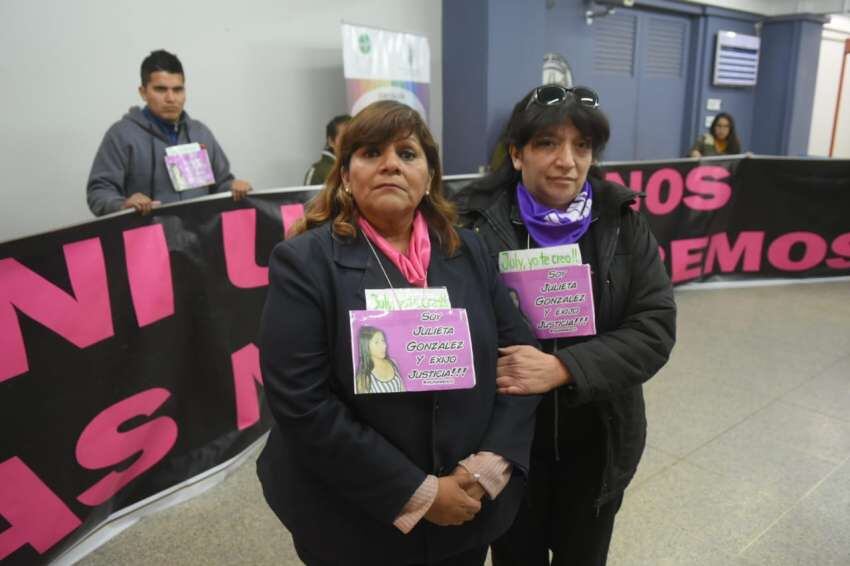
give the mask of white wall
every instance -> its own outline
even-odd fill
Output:
[[[806,13],[829,14],[850,11],[850,0],[682,0],[687,2],[766,15],[771,16],[799,13]]]
[[[785,4],[787,0],[683,0],[691,3],[700,4],[729,9],[762,14],[772,13],[772,10],[775,9],[777,4]]]
[[[830,23],[824,26],[817,73],[813,111],[808,153],[814,156],[828,156],[833,128],[845,40],[850,37],[850,18],[833,16]],[[836,130],[836,144],[833,157],[850,157],[850,55],[848,61],[845,73],[841,105],[838,114],[838,126]]]
[[[260,189],[299,184],[308,166],[317,158],[324,141],[324,126],[330,117],[346,111],[339,23],[343,21],[421,34],[429,38],[432,58],[430,123],[438,141],[442,132],[442,70],[441,3],[437,0],[326,0],[314,2],[290,0],[248,0],[237,3],[215,3],[198,0],[150,0],[132,3],[103,0],[0,0],[0,159],[2,211],[0,215],[0,242],[92,218],[85,202],[85,187],[91,162],[105,130],[133,105],[141,104],[137,93],[140,61],[153,49],[164,48],[180,56],[187,76],[187,111],[210,126],[230,159],[234,173]]]

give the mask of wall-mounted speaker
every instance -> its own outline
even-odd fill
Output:
[[[713,84],[720,86],[751,86],[756,85],[757,80],[760,45],[760,37],[747,35],[729,31],[718,31],[714,67]]]

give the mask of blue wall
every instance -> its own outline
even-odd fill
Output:
[[[490,63],[488,67],[488,106],[487,111],[488,127],[485,134],[488,156],[498,141],[514,105],[531,89],[541,82],[544,47],[542,31],[545,25],[545,15],[544,2],[540,0],[491,1],[489,15],[489,45]]]
[[[748,35],[756,35],[756,16],[744,13],[736,13],[706,8],[707,14],[699,21],[702,28],[702,49],[699,57],[700,63],[699,81],[696,86],[696,107],[690,127],[690,139],[692,144],[698,135],[706,131],[705,118],[719,112],[706,110],[706,105],[709,98],[721,99],[721,111],[730,113],[735,120],[736,130],[741,141],[742,151],[748,151],[751,147],[753,120],[753,112],[756,99],[756,87],[739,87],[717,86],[712,85],[717,37],[717,31],[731,31]]]
[[[782,150],[782,154],[793,155],[807,155],[808,151],[818,65],[822,40],[823,26],[826,22],[826,18],[816,17],[799,20],[797,30],[798,47],[793,90],[794,94],[793,105],[787,115],[790,123],[787,144]]]
[[[485,0],[465,0],[451,3],[451,10],[443,9],[443,85],[444,133],[442,143],[444,155],[444,169],[447,174],[477,172],[478,164],[487,163],[487,152],[481,141],[481,133],[488,129],[487,111],[488,103],[487,62],[490,58],[487,21],[489,1]]]
[[[448,174],[473,172],[486,163],[515,102],[540,82],[543,56],[552,51],[563,54],[571,64],[576,84],[587,84],[593,80],[604,80],[593,68],[593,29],[585,24],[585,0],[558,0],[547,9],[545,0],[443,0],[443,27],[444,128],[445,168]],[[690,24],[690,52],[686,54],[687,86],[682,132],[670,132],[680,141],[683,152],[705,128],[705,118],[717,112],[705,110],[708,98],[720,98],[723,110],[734,115],[743,150],[775,154],[804,154],[807,146],[821,29],[818,18],[799,16],[795,19],[765,19],[758,87],[715,87],[711,83],[718,30],[725,30],[754,35],[760,15],[667,0],[637,0],[636,8],[687,17]],[[623,119],[613,125],[615,138],[607,156],[611,160],[633,148],[638,135],[635,124]],[[637,87],[608,93],[602,107],[618,108],[621,115],[634,105],[634,112],[642,112],[637,105]]]
[[[754,137],[752,147],[753,152],[763,154],[792,155],[806,155],[810,131],[812,108],[823,21],[820,17],[802,15],[765,20],[762,31],[762,61],[760,65],[757,92],[758,103],[754,111]]]
[[[585,20],[586,3],[578,1],[559,2],[547,13],[545,33],[547,52],[555,52],[564,55],[572,67],[575,84],[593,87],[600,92],[601,108],[609,114],[612,134],[606,154],[616,159],[630,159],[635,146],[636,130],[633,120],[618,121],[611,113],[615,109],[615,114],[633,116],[637,110],[636,85],[630,85],[625,88],[602,81],[595,80],[593,67],[594,47],[593,35]],[[622,76],[614,78],[623,80]]]
[[[586,5],[580,2],[573,1],[557,2],[554,7],[547,12],[544,30],[545,52],[556,52],[565,56],[572,67],[575,84],[587,84],[586,77],[592,73],[592,59],[593,43],[592,36],[589,32],[584,16]]]

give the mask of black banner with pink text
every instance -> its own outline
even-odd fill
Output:
[[[674,285],[690,282],[775,278],[800,278],[850,275],[850,161],[744,157],[726,159],[680,160],[664,163],[624,163],[602,167],[606,178],[645,194],[634,206],[648,217]]]
[[[300,215],[313,191],[299,190],[259,193],[238,204],[226,197],[199,200],[157,209],[150,217],[123,214],[60,230],[0,244],[0,414],[4,436],[0,449],[0,559],[9,564],[47,563],[113,514],[225,462],[246,448],[268,428],[269,416],[264,408],[256,336],[268,279],[267,260],[272,248]],[[605,176],[646,194],[637,205],[649,220],[675,284],[709,280],[850,275],[850,161],[732,158],[607,165]],[[447,181],[452,191],[469,180]]]
[[[150,217],[125,214],[0,245],[0,411],[3,433],[0,457],[0,560],[5,564],[46,563],[74,544],[114,513],[157,494],[236,456],[266,431],[270,421],[262,399],[259,354],[255,341],[268,280],[267,258],[288,225],[303,214],[303,204],[312,193],[294,192],[254,197],[237,205],[228,196],[157,209]]]

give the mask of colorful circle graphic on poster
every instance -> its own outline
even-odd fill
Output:
[[[394,100],[410,106],[422,116],[423,120],[427,120],[427,113],[423,104],[413,91],[400,87],[391,85],[387,85],[378,87],[368,91],[358,98],[354,104],[352,110],[352,115],[356,115],[360,110],[372,103],[381,100]]]

